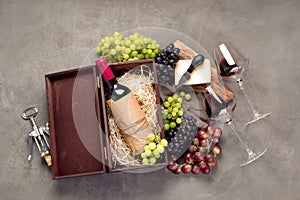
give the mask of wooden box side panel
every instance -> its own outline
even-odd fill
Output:
[[[158,81],[156,75],[156,70],[155,63],[153,59],[146,59],[148,60],[129,61],[131,62],[114,63],[110,64],[110,68],[111,68],[116,77],[118,77],[131,70],[141,65],[146,65],[152,68],[154,75],[154,87],[156,94],[156,103],[160,106],[160,98],[158,86]],[[153,165],[145,165],[135,166],[129,167],[115,168],[113,163],[111,153],[109,149],[109,145],[108,146],[107,144],[108,149],[109,167],[109,171],[111,172],[126,171],[145,172],[154,170],[154,168],[158,168],[156,169],[162,168],[166,166],[167,160],[167,155],[165,151],[164,155],[164,161],[161,162]],[[161,111],[161,107],[159,106],[158,107],[158,112],[157,110],[158,120],[159,124],[161,128],[161,137],[164,138],[164,133],[162,121]],[[107,122],[107,116],[104,122],[108,130],[107,133],[107,137],[108,145],[109,143],[109,138],[110,134]],[[103,82],[101,80],[100,82],[100,87],[103,88],[104,86]],[[103,99],[105,99],[105,96],[103,91]],[[105,101],[104,103],[104,108],[105,106]]]

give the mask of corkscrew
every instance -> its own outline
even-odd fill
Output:
[[[33,144],[33,140],[34,141],[39,151],[42,158],[44,158],[48,166],[52,165],[51,159],[50,150],[51,149],[47,139],[46,134],[49,136],[49,130],[48,123],[44,126],[38,127],[34,119],[37,115],[39,110],[35,107],[30,107],[25,110],[22,114],[22,118],[25,120],[30,120],[33,130],[28,135],[28,140],[29,154],[27,160],[29,165],[32,157]]]

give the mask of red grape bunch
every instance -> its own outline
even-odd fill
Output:
[[[208,174],[212,167],[216,166],[217,162],[216,158],[221,152],[221,148],[219,144],[220,142],[220,138],[222,134],[222,130],[219,128],[215,128],[209,125],[204,129],[199,130],[188,149],[182,157],[184,161],[181,165],[178,161],[171,161],[167,167],[171,171],[175,174],[183,173],[187,174],[191,172],[194,174],[198,174],[201,172],[204,174]]]

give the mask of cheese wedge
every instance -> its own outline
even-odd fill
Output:
[[[191,78],[183,84],[186,85],[194,85],[210,83],[211,81],[211,68],[210,61],[209,59],[205,59],[203,63],[195,68],[191,74]],[[180,79],[185,72],[186,72],[190,65],[192,61],[192,59],[188,59],[190,60],[179,60],[176,65],[175,70],[175,85],[178,85]]]

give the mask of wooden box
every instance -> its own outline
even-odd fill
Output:
[[[49,125],[50,130],[51,144],[52,167],[53,179],[114,172],[119,171],[141,170],[141,169],[164,166],[166,162],[166,154],[160,163],[152,165],[144,165],[133,167],[120,167],[116,168],[113,166],[111,154],[109,146],[109,137],[110,133],[107,121],[107,112],[105,102],[105,92],[101,77],[99,80],[99,73],[95,66],[89,66],[81,68],[45,75],[47,93]],[[154,87],[156,91],[156,96],[157,104],[160,104],[160,100],[154,60],[153,59],[144,60],[120,63],[113,63],[110,66],[116,77],[131,69],[143,64],[150,66],[153,70],[155,80]],[[157,114],[160,127],[162,127],[161,109],[159,105]],[[162,137],[164,136],[162,129]]]

